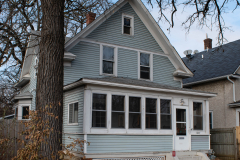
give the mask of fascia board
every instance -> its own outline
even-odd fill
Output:
[[[82,38],[84,38],[89,34],[101,24],[108,18],[113,14],[125,4],[129,1],[126,0],[120,0],[116,3],[102,14],[96,19],[91,23],[75,36],[68,41],[65,45],[65,50],[68,51],[80,41],[79,39]]]
[[[19,82],[14,85],[16,87],[22,87],[26,85],[30,80],[30,77],[23,77]]]
[[[165,54],[169,54],[171,58],[169,58],[172,63],[176,69],[179,69],[184,71],[190,75],[192,76],[193,74],[186,66],[183,62],[181,58],[174,48],[170,43],[168,39],[164,33],[154,19],[145,6],[141,1],[137,0],[131,0],[133,1],[129,1],[129,2],[142,21],[148,29],[149,31],[158,43],[159,45],[163,50]]]
[[[154,91],[166,92],[169,93],[191,95],[207,97],[214,97],[218,95],[214,93],[211,93],[198,92],[188,91],[176,90],[170,89],[166,89],[156,88],[140,86],[130,85],[126,84],[122,84],[110,82],[106,82],[94,80],[87,79],[83,78],[84,79],[80,80],[79,81],[68,85],[64,87],[64,91],[69,90],[84,84],[91,84],[100,85],[116,87],[127,88],[134,89],[138,89]]]

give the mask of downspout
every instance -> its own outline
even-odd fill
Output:
[[[235,97],[235,83],[231,80],[230,79],[228,75],[227,78],[233,85],[233,101],[236,102]]]

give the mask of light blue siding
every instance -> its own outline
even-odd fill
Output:
[[[210,144],[209,140],[209,136],[202,136],[198,135],[200,136],[191,136],[191,150],[209,150],[209,144]]]
[[[72,61],[72,66],[70,67],[65,66],[64,69],[64,85],[74,82],[84,77],[99,77],[100,56],[100,46],[95,44],[80,42],[70,50],[70,52],[76,55],[76,59]]]
[[[172,63],[171,62],[168,58],[169,57],[166,57],[154,54],[153,57],[153,80],[154,82],[166,85],[177,87],[181,87],[181,82],[179,81],[175,81],[173,75],[174,71],[176,70]]]
[[[84,140],[84,136],[80,134],[75,135],[71,134],[63,134],[62,142],[64,147],[65,147],[73,142],[75,141],[73,140],[81,139],[79,140]],[[79,145],[78,144],[75,148],[75,152],[76,150],[81,151],[81,149]]]
[[[84,87],[80,87],[73,90],[65,92],[63,96],[64,96],[63,101],[64,108],[63,109],[63,133],[82,133],[83,131],[83,114],[84,96]],[[78,125],[68,125],[68,103],[78,102]]]
[[[171,151],[173,147],[173,136],[169,136],[163,135],[165,136],[161,136],[145,135],[147,136],[139,135],[91,135],[87,135],[87,141],[90,142],[90,146],[87,147],[87,153],[101,153],[122,152],[134,152],[155,151]]]
[[[127,77],[137,79],[138,77],[138,53],[135,51],[123,49],[119,48],[118,51],[118,77]]]
[[[124,46],[141,49],[144,50],[155,52],[162,52],[162,50],[150,33],[146,27],[138,16],[130,5],[131,4],[127,3],[120,9],[99,26],[91,33],[86,37],[89,38],[102,42]],[[134,18],[134,36],[127,35],[123,35],[122,32],[122,13],[133,16]]]

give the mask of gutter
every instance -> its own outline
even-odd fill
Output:
[[[233,85],[233,101],[236,102],[235,95],[235,83],[231,80],[230,79],[228,75],[227,78]]]

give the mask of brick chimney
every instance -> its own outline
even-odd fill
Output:
[[[86,19],[86,24],[88,25],[94,21],[96,16],[96,13],[89,12],[86,16],[87,21]]]
[[[206,37],[206,39],[204,41],[204,50],[208,49],[212,49],[212,39],[208,38],[207,34]]]

